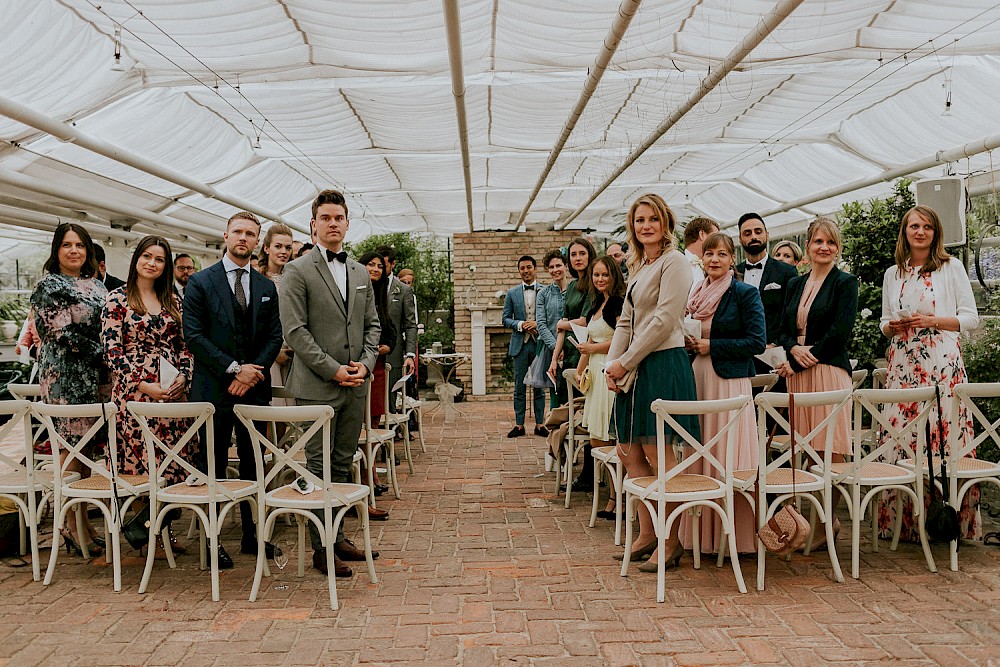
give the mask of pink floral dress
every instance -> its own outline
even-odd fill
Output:
[[[923,387],[939,384],[942,388],[941,403],[944,413],[941,422],[944,434],[939,427],[937,409],[933,406],[930,415],[931,446],[934,452],[939,452],[942,436],[946,442],[951,427],[956,424],[961,426],[959,437],[964,446],[973,433],[973,425],[968,410],[963,406],[957,416],[950,415],[954,385],[968,381],[957,333],[932,329],[909,330],[906,337],[893,336],[887,352],[888,370],[886,387],[892,389]],[[918,267],[909,267],[894,303],[896,308],[927,315],[935,315],[935,297],[930,275],[921,275]],[[975,485],[966,493],[959,513],[961,536],[966,539],[982,539],[981,517],[979,511],[980,490]],[[884,538],[892,537],[895,519],[895,491],[886,491],[880,500],[878,510],[879,535]],[[895,405],[888,416],[893,428],[900,428],[919,414],[918,403]],[[912,502],[907,495],[904,499],[901,540],[919,541],[918,530],[912,514]],[[914,435],[906,450],[897,445],[894,453],[895,459],[911,458],[914,454],[917,439]]]

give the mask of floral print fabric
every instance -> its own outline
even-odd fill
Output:
[[[940,427],[936,406],[932,406],[929,418],[932,450],[936,453],[940,451],[942,440],[947,442],[952,428],[959,427],[959,442],[963,447],[974,432],[969,410],[963,406],[958,415],[950,415],[954,385],[968,381],[958,338],[936,329],[909,330],[906,337],[893,335],[887,353],[888,371],[886,388],[897,389],[940,385],[942,412]],[[898,309],[907,309],[914,313],[934,315],[935,297],[930,275],[921,275],[918,267],[908,267],[908,272],[903,281],[895,304]],[[981,518],[979,512],[980,489],[974,485],[966,494],[959,512],[961,536],[966,539],[982,539]],[[891,537],[894,528],[896,491],[886,491],[880,500],[878,510],[879,535],[884,538]],[[889,424],[898,429],[915,419],[919,412],[918,403],[893,405],[888,415]],[[919,541],[918,529],[912,513],[912,500],[904,495],[901,540]],[[913,434],[905,449],[897,444],[892,461],[914,457],[917,435]],[[925,486],[925,501],[930,501]]]
[[[160,358],[166,359],[186,377],[189,387],[192,374],[193,358],[183,339],[181,324],[164,309],[158,314],[141,314],[129,307],[123,287],[109,293],[103,316],[102,338],[105,354],[114,376],[112,399],[117,406],[117,441],[119,470],[129,474],[146,474],[148,470],[145,446],[139,424],[126,408],[127,401],[153,402],[154,398],[138,390],[141,382],[158,383]],[[169,446],[187,430],[187,420],[157,419],[150,421],[151,431]],[[162,474],[166,484],[180,483],[187,474],[178,465],[171,465]],[[199,440],[192,438],[186,447],[183,457],[190,462],[194,462]],[[182,304],[175,294],[174,298],[179,310]],[[158,454],[157,460],[158,466],[162,460]]]
[[[58,273],[50,273],[39,282],[30,299],[34,314],[34,323],[41,342],[38,354],[39,379],[42,401],[51,404],[71,405],[95,403],[108,399],[108,377],[101,344],[101,313],[107,294],[104,284],[93,278],[77,278]],[[55,424],[61,435],[71,444],[78,442],[94,423],[93,418],[55,419]],[[85,452],[91,456],[96,456],[102,447],[98,435]]]

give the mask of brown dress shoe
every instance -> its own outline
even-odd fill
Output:
[[[326,551],[325,547],[314,550],[313,559],[313,567],[318,570],[324,575],[328,574]],[[335,552],[334,557],[334,562],[335,576],[341,578],[349,577],[353,575],[352,569],[338,557]]]
[[[379,521],[387,521],[390,513],[388,510],[380,509],[370,506],[368,508],[368,515],[370,520]],[[352,507],[349,513],[359,518],[360,518],[357,507]]]
[[[364,561],[366,558],[364,549],[360,548],[348,539],[346,538],[341,542],[334,544],[334,551],[335,555],[345,561]],[[372,549],[372,556],[373,560],[379,558],[379,552]]]

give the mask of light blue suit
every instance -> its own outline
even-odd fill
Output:
[[[528,369],[535,356],[536,338],[528,339],[524,333],[520,331],[520,326],[527,318],[524,296],[525,286],[521,284],[508,290],[504,303],[502,317],[503,325],[512,330],[508,353],[513,360],[514,368],[514,397],[515,419],[517,425],[523,426],[525,421],[527,388],[523,381]],[[533,408],[536,425],[541,425],[544,420],[544,409],[545,403],[544,390],[533,387]],[[538,293],[542,287],[535,283],[536,288],[535,301],[537,322],[538,310]]]

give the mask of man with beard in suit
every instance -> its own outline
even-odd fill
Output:
[[[769,236],[763,220],[758,213],[747,213],[740,217],[738,225],[740,243],[746,253],[746,260],[737,265],[736,271],[743,274],[743,281],[759,289],[764,309],[767,333],[767,348],[772,347],[776,344],[783,310],[786,287],[789,281],[797,275],[795,267],[768,257],[767,246]],[[770,372],[770,367],[759,360],[754,359],[758,374]]]

